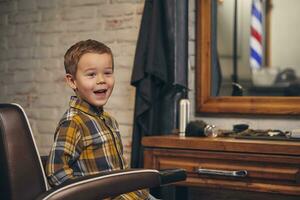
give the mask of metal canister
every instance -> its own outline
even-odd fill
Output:
[[[190,103],[188,99],[181,99],[180,102],[180,107],[179,112],[180,116],[179,119],[179,136],[185,136],[185,132],[188,121],[189,123],[190,109]]]

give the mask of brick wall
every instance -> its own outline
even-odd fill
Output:
[[[116,117],[119,122],[127,158],[130,154],[134,100],[134,88],[130,86],[130,79],[136,44],[144,1],[140,0],[25,0],[0,0],[0,102],[14,102],[23,106],[29,118],[41,154],[47,154],[53,141],[53,134],[57,123],[67,107],[69,98],[73,93],[65,84],[63,79],[64,73],[63,56],[67,48],[77,41],[92,38],[103,42],[112,48],[115,59],[115,69],[116,83],[114,91],[106,108],[110,112]]]

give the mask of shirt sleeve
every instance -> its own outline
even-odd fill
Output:
[[[79,158],[81,150],[79,143],[81,138],[79,125],[75,121],[71,120],[70,121],[66,121],[60,124],[56,131],[54,143],[51,150],[46,167],[46,172],[49,183],[52,186],[58,185],[70,179],[74,178],[73,170],[71,166],[71,162],[72,163]]]
[[[144,190],[139,190],[132,192],[124,194],[118,196],[113,198],[113,200],[138,200],[136,199],[141,200],[148,200],[149,198],[149,193],[148,189],[142,189]]]

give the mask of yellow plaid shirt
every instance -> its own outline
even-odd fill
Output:
[[[102,109],[96,108],[84,101],[74,96],[70,100],[70,107],[65,113],[59,123],[54,136],[55,140],[49,156],[46,168],[47,175],[50,185],[54,186],[62,183],[67,180],[83,176],[95,174],[104,171],[108,171],[128,168],[123,155],[123,149],[117,121]],[[124,194],[114,198],[117,200],[131,200],[146,199],[148,198],[148,194],[147,190],[140,190]]]

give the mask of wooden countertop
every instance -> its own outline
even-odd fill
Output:
[[[153,136],[143,137],[142,142],[143,146],[149,148],[155,147],[156,148],[169,148],[197,150],[206,150],[219,151],[234,152],[253,153],[257,153],[285,155],[291,155],[300,156],[300,141],[284,141],[262,140],[240,139],[221,137],[214,138],[202,137],[181,137],[174,135],[170,135],[168,136]]]

